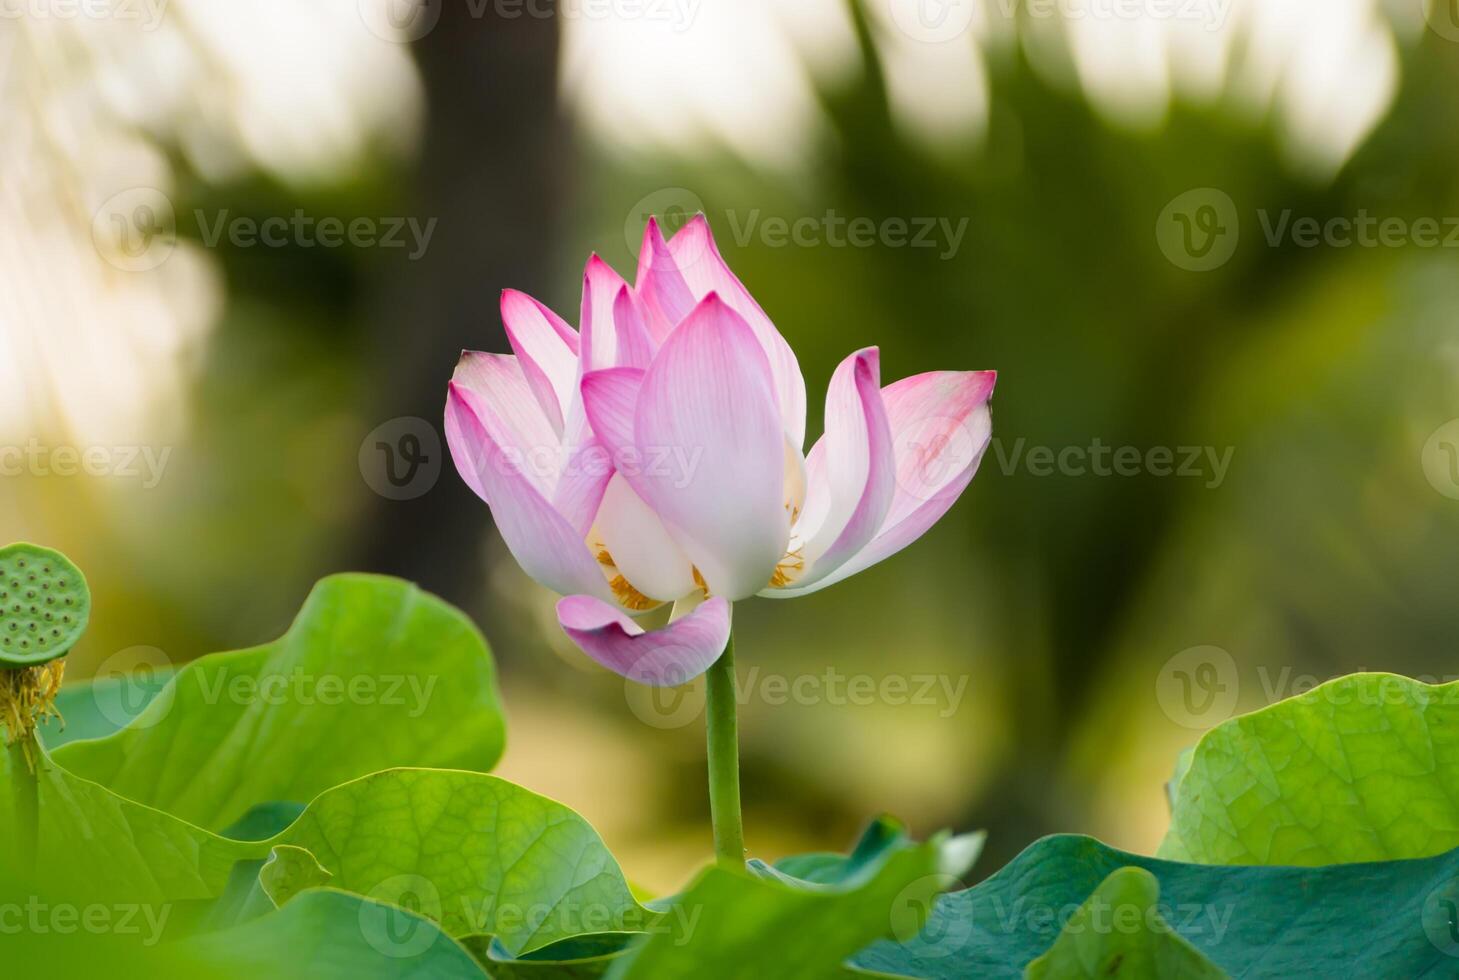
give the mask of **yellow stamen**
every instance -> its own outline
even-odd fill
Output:
[[[769,587],[783,587],[791,584],[803,575],[805,568],[805,563],[802,546],[787,553],[777,565],[769,583]]]
[[[599,547],[596,554],[598,562],[610,571],[609,586],[615,597],[625,608],[637,612],[648,611],[662,604],[659,600],[652,599],[637,590],[618,570],[607,549]]]

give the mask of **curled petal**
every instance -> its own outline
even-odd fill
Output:
[[[884,560],[918,539],[946,513],[972,480],[991,439],[991,415],[988,403],[996,383],[996,372],[935,372],[902,379],[881,391],[893,439],[896,464],[896,486],[892,502],[883,525],[871,542],[829,575],[802,586],[767,590],[760,594],[780,598],[795,597],[824,588]]]
[[[704,214],[696,216],[669,241],[667,246],[677,271],[696,301],[715,292],[746,321],[764,350],[770,363],[777,400],[788,437],[798,450],[804,445],[806,422],[806,385],[793,350],[760,306],[723,259]]]
[[[606,579],[579,532],[551,504],[523,470],[529,465],[521,456],[492,436],[504,427],[488,408],[473,402],[463,388],[453,383],[449,389],[444,427],[453,460],[468,484],[490,505],[494,521],[514,558],[533,579],[561,594],[587,593],[611,600],[613,594]]]
[[[660,629],[647,632],[615,608],[590,596],[574,595],[561,600],[557,607],[559,621],[565,633],[587,655],[600,664],[627,678],[649,686],[676,686],[692,680],[705,672],[721,655],[728,641],[731,623],[730,604],[722,598],[711,598],[689,614]]]
[[[874,347],[850,355],[835,371],[827,395],[825,436],[814,446],[807,464],[807,502],[797,533],[803,542],[801,555],[809,572],[795,584],[804,587],[829,575],[869,544],[883,526],[894,499],[896,468],[892,435],[880,388],[879,353]]]
[[[502,293],[501,313],[508,340],[520,363],[534,396],[556,431],[561,433],[578,378],[579,339],[576,332],[546,306],[525,294],[512,289]]]
[[[786,445],[765,356],[745,321],[712,293],[672,333],[644,375],[635,408],[633,432],[639,467],[618,466],[640,497],[660,516],[704,578],[711,593],[733,600],[754,595],[770,580],[789,540],[789,516],[784,507]]]

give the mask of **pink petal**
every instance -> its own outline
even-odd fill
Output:
[[[730,604],[722,598],[711,598],[687,615],[658,630],[646,632],[620,611],[589,596],[574,595],[563,599],[557,605],[559,621],[564,631],[583,652],[600,664],[627,678],[649,686],[675,686],[689,682],[705,672],[722,654],[728,641],[731,625]]]
[[[879,352],[873,347],[850,355],[835,371],[827,395],[825,436],[814,446],[807,464],[807,502],[796,531],[803,542],[801,553],[809,572],[792,586],[806,587],[829,575],[869,544],[883,526],[893,502],[896,486],[896,465],[893,440],[880,387]]]
[[[695,217],[668,242],[668,248],[680,276],[697,302],[714,291],[748,323],[769,359],[778,403],[787,434],[798,450],[804,445],[807,401],[805,382],[793,350],[760,306],[723,259],[704,214]]]
[[[596,516],[596,532],[618,571],[634,589],[650,598],[664,602],[676,601],[696,591],[692,565],[656,514],[642,501],[623,477],[615,474],[608,486]]]
[[[634,444],[634,418],[645,371],[634,368],[613,368],[588,373],[584,376],[581,386],[581,393],[588,422],[595,436],[608,450],[616,466],[631,470],[638,468],[637,451]]]
[[[658,225],[656,218],[650,217],[647,223],[639,257],[636,290],[645,310],[648,328],[656,344],[662,344],[673,330],[690,312],[699,298],[693,295],[678,268]]]
[[[884,524],[869,544],[828,576],[805,586],[764,591],[762,595],[785,598],[803,595],[834,584],[894,554],[922,536],[947,512],[971,481],[991,439],[991,415],[988,403],[996,383],[996,372],[982,372],[934,372],[903,379],[881,391],[894,443],[897,472],[895,494]]]
[[[610,452],[600,441],[590,438],[566,451],[562,469],[550,498],[552,506],[573,526],[581,538],[586,538],[601,504],[614,471]]]
[[[452,380],[461,398],[471,406],[482,423],[490,427],[489,434],[494,442],[509,448],[527,463],[525,474],[538,489],[545,493],[554,484],[560,464],[559,437],[533,397],[519,360],[511,355],[467,351],[462,354]],[[461,473],[478,495],[485,496],[482,488],[474,485],[475,474],[469,468]]]
[[[577,383],[579,342],[577,335],[561,318],[535,299],[515,290],[507,290],[502,293],[501,312],[509,343],[517,356],[534,396],[548,419],[560,434],[563,430],[564,420]]]
[[[648,329],[641,307],[630,288],[625,285],[619,292],[615,300],[613,310],[614,322],[617,329],[617,366],[622,366],[646,368],[651,361],[656,348]]]
[[[637,303],[625,281],[602,259],[595,255],[590,258],[585,272],[581,317],[581,368],[583,372],[619,366],[646,367],[652,357],[653,345]]]
[[[752,595],[764,587],[784,553],[789,536],[789,516],[784,508],[785,442],[766,356],[745,321],[712,293],[673,331],[644,375],[634,414],[634,444],[641,456],[641,472],[619,467],[640,497],[659,515],[708,584],[711,593],[734,600]]]
[[[462,386],[450,384],[445,419],[445,431],[454,462],[466,481],[489,503],[494,520],[515,559],[532,578],[560,594],[586,593],[612,599],[612,593],[599,565],[574,527],[547,502],[542,492],[522,470],[528,464],[492,435],[505,427],[488,407],[473,399]]]

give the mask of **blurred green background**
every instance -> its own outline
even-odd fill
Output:
[[[998,368],[993,445],[965,499],[924,539],[896,558],[814,597],[737,608],[747,839],[756,856],[846,845],[868,816],[890,810],[917,830],[988,828],[988,872],[1042,833],[1074,830],[1147,851],[1165,830],[1162,782],[1203,728],[1336,674],[1366,668],[1453,679],[1459,617],[1459,403],[1459,7],[1451,0],[1149,0],[1138,17],[1118,3],[997,0],[577,3],[160,0],[105,17],[60,17],[43,3],[0,24],[0,465],[0,536],[62,547],[88,572],[96,602],[92,631],[69,660],[73,677],[138,662],[137,646],[174,663],[275,637],[319,575],[349,568],[403,574],[476,615],[501,664],[511,735],[502,774],[574,806],[600,828],[632,877],[658,889],[675,886],[709,853],[701,720],[693,691],[654,697],[589,664],[556,630],[551,595],[522,576],[432,437],[459,349],[507,349],[495,305],[503,287],[527,289],[575,322],[582,261],[595,250],[630,277],[643,219],[707,213],[727,258],[800,355],[815,432],[830,372],[852,349],[879,344],[887,381],[927,370]],[[403,247],[363,241],[332,248],[292,230],[272,245],[224,230],[299,215],[399,234]],[[410,456],[413,433],[427,458],[407,488],[390,487],[381,441]],[[1131,476],[1093,472],[1094,447],[1135,447]],[[768,694],[767,676],[816,679],[786,698]],[[860,244],[832,226],[839,219],[873,229]]]

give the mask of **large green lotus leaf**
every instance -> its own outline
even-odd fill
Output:
[[[439,923],[453,936],[491,934],[514,956],[585,933],[642,931],[656,916],[635,900],[621,870],[594,829],[572,809],[498,778],[480,773],[427,770],[393,770],[341,785],[315,799],[296,823],[270,843],[303,848],[329,876],[331,887],[415,909]],[[280,866],[266,883],[275,902],[282,905],[291,897]],[[309,883],[313,877],[308,869],[295,869],[294,879]],[[275,858],[299,862],[297,850]]]
[[[235,840],[216,835],[162,811],[135,803],[51,763],[41,770],[38,783],[40,821],[35,862],[58,887],[87,901],[164,907],[187,906],[186,923],[218,925],[250,920],[269,910],[251,898],[257,861],[272,853],[276,865],[267,876],[272,904],[283,905],[297,892],[323,884],[415,911],[437,922],[453,935],[492,934],[514,956],[569,938],[606,931],[640,932],[657,916],[635,901],[621,871],[592,827],[569,808],[493,776],[463,771],[391,770],[342,785],[316,798],[291,826],[267,840]],[[8,768],[0,771],[0,789],[13,792],[16,782]],[[0,832],[9,832],[12,807],[0,807]],[[281,816],[274,807],[253,822],[264,827]],[[5,848],[0,873],[19,873]]]
[[[319,582],[286,636],[266,646],[206,657],[182,668],[134,720],[108,738],[64,744],[53,753],[56,763],[121,795],[206,828],[219,829],[239,818],[255,804],[273,800],[308,801],[328,788],[375,771],[406,765],[487,770],[499,759],[504,743],[504,727],[492,659],[480,634],[464,614],[406,582],[382,577],[344,574]]]
[[[900,976],[938,980],[1021,977],[1026,966],[1053,945],[1062,925],[1110,874],[1130,866],[1150,872],[1159,882],[1158,914],[1184,939],[1230,976],[1300,978],[1454,976],[1459,968],[1459,850],[1421,860],[1339,865],[1317,868],[1196,865],[1124,853],[1083,836],[1055,836],[1038,841],[993,876],[973,888],[941,897],[922,935],[906,943],[879,942],[853,958],[855,966]]]
[[[260,847],[219,837],[162,811],[126,800],[101,785],[75,776],[43,756],[35,776],[13,770],[18,763],[13,756],[0,756],[0,800],[8,801],[15,793],[34,793],[36,802],[35,851],[17,856],[8,848],[0,848],[0,873],[17,876],[40,870],[58,890],[95,902],[118,902],[158,909],[178,903],[213,899],[226,883],[235,862],[248,857]],[[0,835],[14,840],[16,809],[0,805]]]
[[[238,926],[191,938],[178,944],[179,951],[208,969],[193,976],[210,976],[214,967],[232,976],[292,980],[481,980],[487,976],[466,950],[430,920],[403,908],[328,889],[316,889],[303,892],[281,909]]]
[[[1162,856],[1214,864],[1315,865],[1425,857],[1459,847],[1459,684],[1433,686],[1389,674],[1355,674],[1329,682],[1304,694],[1221,724],[1202,736],[1174,793],[1171,833],[1159,852]]]
[[[1069,919],[1050,950],[1030,964],[1026,972],[1027,980],[1104,980],[1111,977],[1127,980],[1221,980],[1227,976],[1169,927],[1158,910],[1159,886],[1153,875],[1143,869],[1130,867],[1114,871]]]
[[[792,977],[814,980],[847,976],[846,958],[881,936],[916,934],[936,898],[970,868],[982,844],[981,834],[952,839],[943,834],[924,844],[912,843],[895,823],[878,820],[849,859],[795,863],[798,868],[813,864],[821,881],[798,881],[779,868],[769,873],[763,865],[745,873],[710,867],[682,894],[669,901],[665,916],[652,926],[648,939],[612,967],[607,975],[618,980],[655,980]]]

